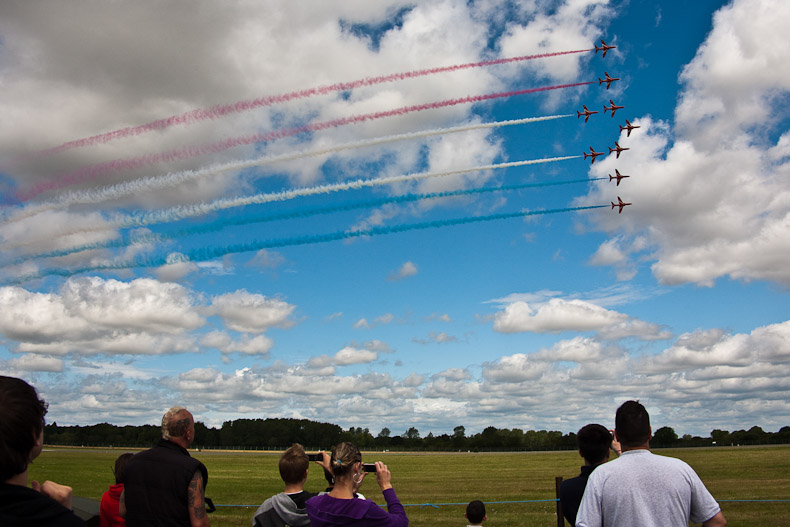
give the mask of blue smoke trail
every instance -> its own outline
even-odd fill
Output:
[[[225,228],[265,222],[303,218],[316,215],[378,207],[387,204],[394,204],[459,196],[463,196],[495,192],[502,192],[522,189],[584,183],[607,179],[605,178],[586,178],[553,182],[531,183],[429,193],[402,195],[320,208],[307,209],[284,213],[232,219],[222,219],[212,224],[195,226],[166,233],[154,233],[92,243],[70,248],[19,257],[11,263],[16,264],[36,258],[47,258],[64,256],[88,250],[119,248],[131,245],[161,242],[185,236],[219,231]]]
[[[313,244],[362,237],[397,233],[409,231],[460,225],[530,216],[587,210],[608,207],[609,205],[587,206],[503,213],[485,216],[460,218],[391,226],[387,227],[373,227],[356,231],[339,231],[332,233],[317,235],[310,235],[228,245],[223,247],[201,248],[192,251],[188,254],[172,254],[165,256],[148,257],[71,269],[63,269],[53,268],[44,270],[38,273],[23,276],[5,284],[16,284],[49,276],[68,277],[87,272],[110,270],[119,270],[144,267],[159,267],[170,264],[206,261],[232,254],[293,246]]]

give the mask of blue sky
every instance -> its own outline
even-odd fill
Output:
[[[787,293],[790,207],[787,58],[790,40],[780,23],[790,8],[778,1],[694,2],[675,7],[644,1],[482,2],[316,2],[309,14],[285,1],[220,7],[211,1],[188,13],[143,2],[119,4],[82,0],[61,6],[6,1],[0,8],[0,188],[5,200],[0,221],[0,371],[32,381],[50,402],[50,419],[62,424],[155,424],[169,405],[184,404],[211,427],[234,418],[299,417],[401,434],[414,425],[423,435],[449,432],[460,424],[471,434],[488,427],[574,431],[590,421],[612,426],[615,407],[627,399],[639,398],[653,414],[653,425],[700,435],[758,425],[773,431],[789,423],[790,304]],[[567,51],[572,53],[380,82],[217,115],[216,106],[404,72]],[[465,97],[590,82],[586,85],[433,108],[339,126],[338,120]],[[440,174],[321,194],[319,186],[426,173]],[[128,129],[200,109],[215,113],[152,131]],[[229,208],[227,202],[295,189],[295,198]],[[449,191],[469,191],[459,196],[383,203],[373,200]],[[591,146],[604,153],[617,141],[629,150],[591,162],[580,157]],[[310,129],[260,143],[249,139],[301,127]],[[553,118],[493,128],[481,124],[539,117]],[[538,160],[522,166],[474,171],[474,167]],[[621,79],[607,90],[596,81],[606,72]],[[590,50],[602,39],[616,47],[603,56]],[[575,115],[583,104],[598,112],[585,123]],[[619,196],[631,203],[620,215],[608,205]],[[611,117],[603,108],[610,99],[625,107]],[[629,177],[616,186],[607,179],[616,169]],[[628,136],[618,130],[627,118],[638,127]],[[479,189],[526,184],[533,187],[486,192]],[[394,135],[440,132],[391,142]],[[482,221],[490,216],[516,213],[524,216]],[[242,137],[233,148],[215,146]],[[54,152],[53,147],[92,137]]]

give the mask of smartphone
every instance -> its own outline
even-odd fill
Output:
[[[314,453],[316,454],[309,453],[308,456],[308,460],[311,461],[323,461],[323,455],[320,453]]]
[[[371,463],[364,463],[363,466],[363,471],[366,472],[375,472],[377,471],[376,466],[375,464]]]

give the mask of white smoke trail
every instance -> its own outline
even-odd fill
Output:
[[[494,164],[444,171],[419,173],[368,179],[359,179],[346,182],[306,187],[271,193],[264,193],[243,197],[216,200],[211,202],[185,206],[180,206],[142,214],[118,215],[110,220],[111,224],[118,228],[130,228],[171,222],[203,215],[225,209],[278,201],[284,201],[301,197],[391,184],[480,171],[554,162],[578,158],[582,156],[565,156]]]
[[[285,201],[301,197],[391,184],[480,171],[547,163],[580,158],[579,155],[510,162],[458,169],[446,171],[419,173],[368,179],[361,179],[345,182],[293,189],[270,193],[264,193],[243,197],[221,199],[210,202],[176,207],[138,214],[117,214],[95,228],[84,228],[68,230],[68,226],[56,233],[59,237],[71,234],[81,234],[106,230],[139,227],[176,221],[201,216],[209,213],[236,207],[280,201]],[[7,249],[31,245],[43,240],[36,240],[14,245],[4,244]]]
[[[324,149],[304,150],[273,156],[264,156],[248,160],[236,160],[195,170],[189,170],[142,178],[106,187],[68,192],[53,200],[26,207],[11,218],[5,219],[2,223],[12,223],[51,210],[78,204],[94,204],[119,199],[128,196],[174,187],[186,182],[222,173],[311,157],[333,154],[338,152],[395,142],[461,132],[517,125],[571,117],[572,114],[555,115],[466,125],[384,136],[371,139],[338,145]]]

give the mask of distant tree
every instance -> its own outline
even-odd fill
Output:
[[[416,439],[420,439],[420,434],[418,430],[414,427],[410,427],[405,433],[404,435],[406,439],[410,439],[414,440]]]
[[[651,441],[651,446],[672,446],[678,441],[678,437],[674,430],[671,427],[665,426],[660,428],[654,432],[653,437]]]
[[[390,428],[384,427],[379,433],[377,437],[380,438],[390,438],[391,434]]]
[[[711,437],[714,442],[718,445],[727,445],[731,443],[731,433],[725,430],[715,429],[711,433]]]
[[[467,444],[467,439],[465,433],[465,426],[457,426],[453,429],[452,442],[452,447],[455,449],[464,449]]]

